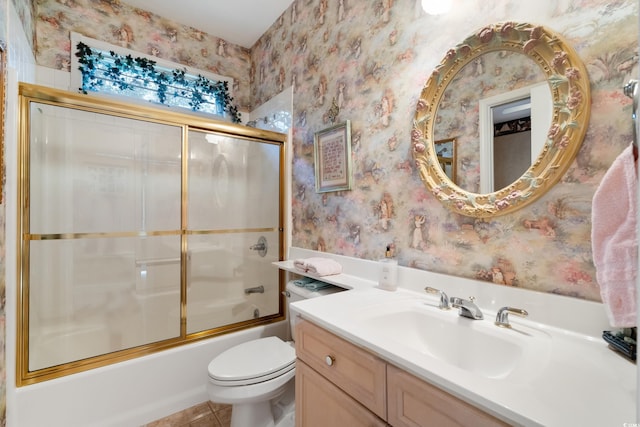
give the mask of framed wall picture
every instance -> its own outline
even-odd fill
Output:
[[[351,138],[350,120],[332,127],[314,133],[314,148],[315,170],[316,192],[320,193],[333,191],[350,190],[352,185]]]
[[[455,138],[450,138],[448,139],[434,141],[434,147],[438,160],[443,171],[452,182],[456,184],[456,154],[455,150],[456,140]]]

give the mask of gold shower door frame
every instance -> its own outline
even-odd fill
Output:
[[[284,201],[285,135],[211,119],[198,115],[185,114],[140,104],[117,101],[110,98],[77,94],[24,83],[19,86],[20,116],[19,134],[18,185],[19,202],[18,213],[18,312],[16,382],[19,387],[111,364],[242,329],[284,320],[284,272],[277,270],[277,292],[269,292],[278,301],[274,312],[256,318],[192,330],[187,329],[189,308],[187,295],[194,295],[194,286],[189,286],[190,274],[188,264],[195,251],[190,250],[190,242],[213,240],[217,242],[239,244],[233,236],[253,238],[262,234],[277,238],[277,244],[270,244],[268,262],[284,260]],[[31,108],[40,104],[125,119],[171,126],[180,130],[180,228],[175,230],[148,230],[93,232],[33,233],[30,227],[31,209],[30,181],[31,171],[30,156],[32,131]],[[31,299],[30,276],[32,245],[50,241],[109,240],[117,242],[126,239],[173,239],[179,239],[179,329],[179,335],[168,338],[54,365],[30,369],[30,303]],[[277,225],[267,226],[252,224],[248,227],[208,228],[206,223],[194,228],[189,226],[189,178],[190,156],[196,156],[190,149],[190,136],[194,141],[201,136],[214,135],[223,143],[241,145],[265,147],[276,155],[278,182],[273,185],[278,193],[277,210],[272,216]],[[208,205],[201,205],[200,211],[206,210]],[[167,259],[158,261],[161,265]]]

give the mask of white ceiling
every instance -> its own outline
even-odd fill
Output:
[[[123,0],[122,3],[126,3],[137,8],[145,10],[182,24],[187,25],[235,44],[249,48],[254,44],[290,5],[294,0],[220,0],[216,1],[196,0]]]

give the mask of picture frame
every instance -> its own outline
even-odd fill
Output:
[[[349,119],[347,121],[320,131],[314,134],[314,152],[315,172],[316,192],[320,193],[336,191],[351,190],[352,184],[351,137],[351,125]]]
[[[457,172],[456,167],[457,163],[456,154],[456,138],[441,139],[443,140],[434,141],[434,149],[438,159],[438,161],[443,171],[452,182],[456,184],[456,176]]]

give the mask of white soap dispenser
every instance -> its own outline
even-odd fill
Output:
[[[379,288],[390,291],[396,291],[398,287],[397,278],[398,261],[393,257],[391,244],[386,246],[385,258],[380,260],[380,273],[378,285]]]

